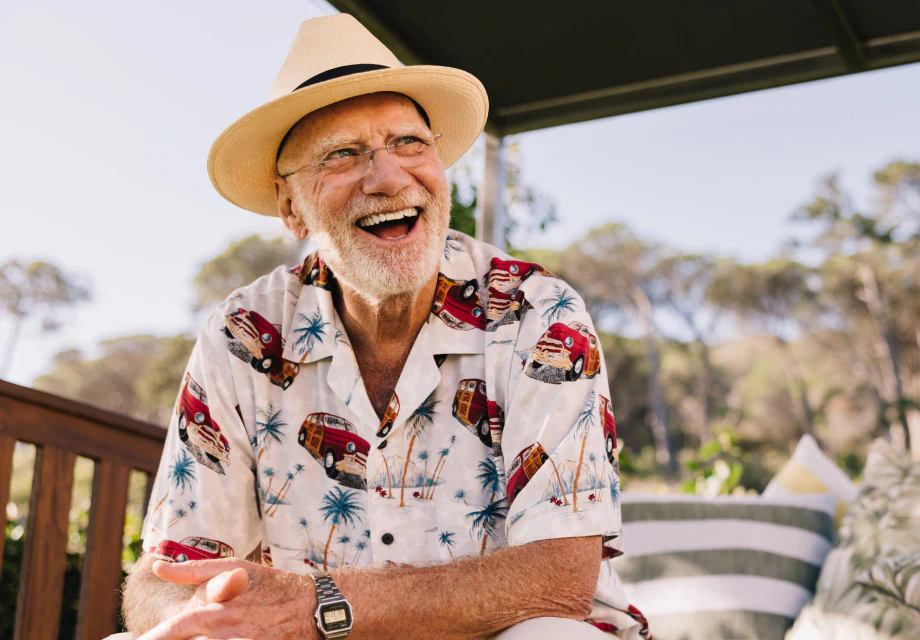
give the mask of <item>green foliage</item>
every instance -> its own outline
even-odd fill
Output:
[[[4,375],[12,361],[13,353],[24,319],[31,317],[40,317],[39,326],[45,331],[55,331],[60,325],[56,312],[60,309],[91,300],[90,288],[75,277],[64,273],[55,265],[40,261],[24,264],[14,260],[10,260],[0,266],[0,308],[6,314],[12,317],[13,326],[7,341],[0,364],[0,378]]]
[[[458,188],[456,184],[451,184],[451,197],[450,228],[461,232],[474,238],[476,227],[475,212],[477,204],[475,190],[470,202],[464,202],[461,198],[458,192]]]
[[[99,344],[100,356],[92,360],[77,350],[67,350],[54,356],[52,372],[35,379],[32,386],[38,389],[98,406],[108,410],[165,426],[174,405],[183,373],[194,345],[194,339],[186,335],[159,337],[148,335],[134,335],[105,340]]]
[[[281,265],[294,266],[303,260],[303,246],[284,235],[268,239],[258,235],[252,235],[231,243],[223,252],[203,264],[193,281],[195,296],[194,308],[196,311],[209,310],[223,300],[235,289],[250,283]]]

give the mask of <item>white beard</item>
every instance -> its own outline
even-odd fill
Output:
[[[437,271],[445,240],[450,218],[450,193],[445,189],[441,194],[433,194],[419,187],[416,192],[389,197],[367,197],[352,203],[333,218],[322,219],[309,209],[302,209],[300,214],[319,253],[334,274],[336,278],[370,302],[379,302],[385,299],[413,293],[421,289]],[[422,224],[421,233],[411,246],[389,249],[371,248],[355,241],[355,234],[365,233],[356,228],[355,222],[362,217],[383,210],[399,210],[415,206],[422,207],[422,213],[415,225]]]

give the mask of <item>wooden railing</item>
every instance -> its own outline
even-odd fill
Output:
[[[78,455],[94,460],[94,470],[87,542],[83,565],[76,638],[80,640],[97,640],[117,631],[123,538],[130,472],[136,469],[146,474],[146,508],[166,434],[163,428],[0,380],[0,514],[9,500],[14,447],[17,441],[35,445],[36,451],[15,624],[15,640],[56,640],[58,636],[75,460]],[[0,529],[0,559],[5,540]]]

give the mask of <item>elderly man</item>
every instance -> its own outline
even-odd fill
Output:
[[[231,294],[201,330],[180,389],[143,531],[145,555],[126,584],[124,610],[129,630],[147,640],[202,638],[363,638],[596,637],[649,637],[640,613],[627,604],[610,559],[618,555],[620,525],[615,431],[599,342],[581,298],[541,265],[520,261],[448,228],[451,197],[444,170],[472,145],[485,123],[488,102],[480,82],[462,71],[437,67],[405,67],[353,18],[341,15],[304,22],[274,86],[272,100],[231,125],[213,145],[208,165],[213,184],[226,199],[262,215],[278,215],[296,239],[311,238],[318,250],[293,269],[280,268]]]

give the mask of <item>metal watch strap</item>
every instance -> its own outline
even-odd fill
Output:
[[[338,589],[330,574],[320,571],[315,571],[310,574],[316,586],[317,604],[317,613],[322,605],[334,603],[343,602],[350,608],[350,605]],[[339,632],[326,632],[320,625],[320,630],[327,640],[341,640],[347,637],[350,633],[350,628]],[[317,623],[319,627],[319,621],[317,618]]]

